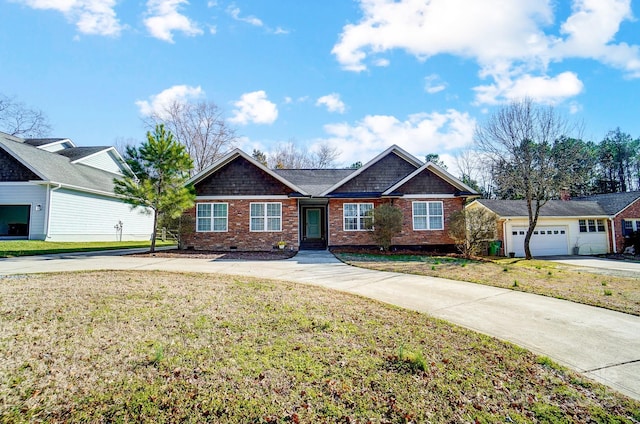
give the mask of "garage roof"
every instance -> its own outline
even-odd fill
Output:
[[[604,217],[609,215],[597,201],[577,201],[571,200],[567,201],[557,200],[550,200],[541,208],[539,217]],[[478,199],[477,202],[486,207],[501,217],[528,217],[527,205],[525,200]]]

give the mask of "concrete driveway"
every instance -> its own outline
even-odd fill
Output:
[[[540,259],[550,260],[558,263],[580,268],[588,272],[607,274],[612,274],[636,277],[640,278],[640,262],[635,262],[624,260],[607,259],[590,256],[560,256],[556,257],[546,257]]]
[[[553,360],[640,401],[640,317],[541,296],[481,285],[437,278],[367,270],[349,266],[340,262],[328,252],[302,252],[289,260],[277,261],[223,261],[217,260],[118,256],[113,253],[102,252],[79,255],[62,255],[0,259],[0,275],[83,270],[157,270],[220,273],[286,280],[321,286],[356,294],[425,313],[474,330],[509,341]]]

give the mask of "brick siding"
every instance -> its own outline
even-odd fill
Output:
[[[264,200],[232,199],[224,202],[228,204],[228,232],[195,232],[196,219],[196,210],[195,206],[184,213],[193,219],[194,231],[185,237],[185,246],[192,247],[197,250],[205,250],[228,251],[233,247],[240,251],[268,251],[273,249],[278,241],[285,241],[287,249],[298,250],[298,215],[297,200],[293,199]],[[250,232],[250,204],[255,202],[278,202],[282,204],[282,231]],[[217,203],[214,201],[197,201],[197,203]]]
[[[623,233],[623,226],[622,221],[626,219],[636,219],[640,218],[640,199],[638,199],[628,207],[614,219],[615,231],[615,241],[618,253],[622,253],[624,249],[624,245],[625,239]]]

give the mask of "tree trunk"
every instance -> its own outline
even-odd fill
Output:
[[[153,230],[151,240],[150,253],[154,253],[155,252],[156,240],[157,224],[158,214],[158,210],[154,208],[154,210]]]

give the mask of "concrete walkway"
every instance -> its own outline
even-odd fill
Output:
[[[0,259],[0,275],[83,270],[157,270],[220,273],[286,280],[321,286],[356,294],[425,313],[474,330],[509,341],[553,360],[640,401],[640,317],[541,296],[475,284],[430,277],[366,270],[345,265],[327,252],[301,252],[293,258],[281,261],[224,261],[220,260],[117,256],[112,251],[80,255],[70,254]]]

